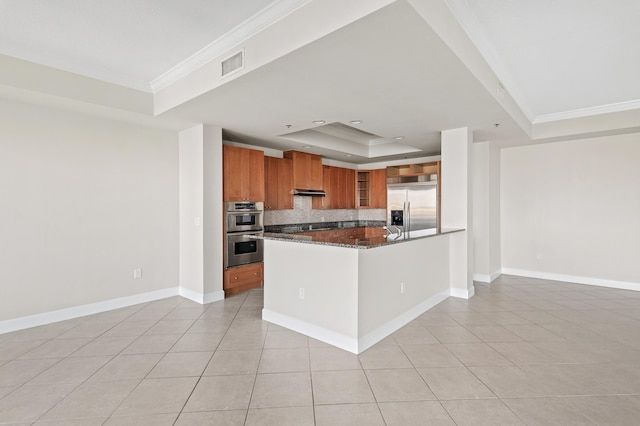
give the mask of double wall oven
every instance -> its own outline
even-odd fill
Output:
[[[264,206],[263,202],[225,202],[225,209],[226,247],[225,264],[226,268],[249,264],[263,261],[263,249],[264,243],[262,239],[257,237],[262,237],[263,233],[263,222]]]

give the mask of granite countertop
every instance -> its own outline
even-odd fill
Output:
[[[386,221],[362,220],[350,220],[348,221],[320,222],[273,225],[268,225],[264,228],[265,233],[291,234],[309,231],[334,230],[371,227],[372,228],[381,228],[386,225]]]
[[[377,227],[366,226],[364,227],[349,227],[361,230],[361,233],[369,231],[372,236],[366,237],[360,237],[356,235],[337,235],[334,231],[346,228],[337,228],[311,229],[311,231],[287,232],[265,232],[263,238],[270,240],[288,241],[301,243],[334,246],[350,248],[366,249],[385,246],[389,245],[461,231],[465,229],[443,229],[439,232],[435,229],[430,229],[413,231],[399,235],[392,234],[387,238],[381,234],[385,233],[381,226]]]

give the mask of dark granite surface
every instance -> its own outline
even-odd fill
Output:
[[[389,237],[379,236],[375,236],[364,238],[360,238],[349,236],[334,236],[331,229],[322,230],[312,229],[313,234],[309,235],[309,229],[297,233],[293,232],[265,232],[263,238],[269,240],[289,241],[294,242],[310,244],[335,246],[349,248],[366,249],[385,246],[404,242],[462,231],[465,229],[443,229],[439,232],[435,229],[430,229],[415,231],[398,235],[390,235]],[[381,226],[375,228],[379,229]]]
[[[352,221],[330,222],[321,222],[297,224],[293,224],[271,225],[265,226],[264,233],[276,233],[289,234],[309,231],[330,230],[354,228],[375,227],[381,228],[386,225],[386,221],[356,220],[350,220]]]

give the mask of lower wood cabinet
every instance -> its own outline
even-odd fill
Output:
[[[263,262],[230,268],[225,270],[224,275],[223,288],[226,296],[228,296],[242,292],[250,289],[262,287],[263,283]]]

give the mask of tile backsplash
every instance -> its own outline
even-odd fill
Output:
[[[264,226],[287,224],[311,223],[322,222],[337,222],[353,220],[360,220],[383,221],[386,219],[386,209],[342,209],[328,210],[312,209],[312,197],[306,196],[294,196],[294,210],[267,210],[264,214]]]

